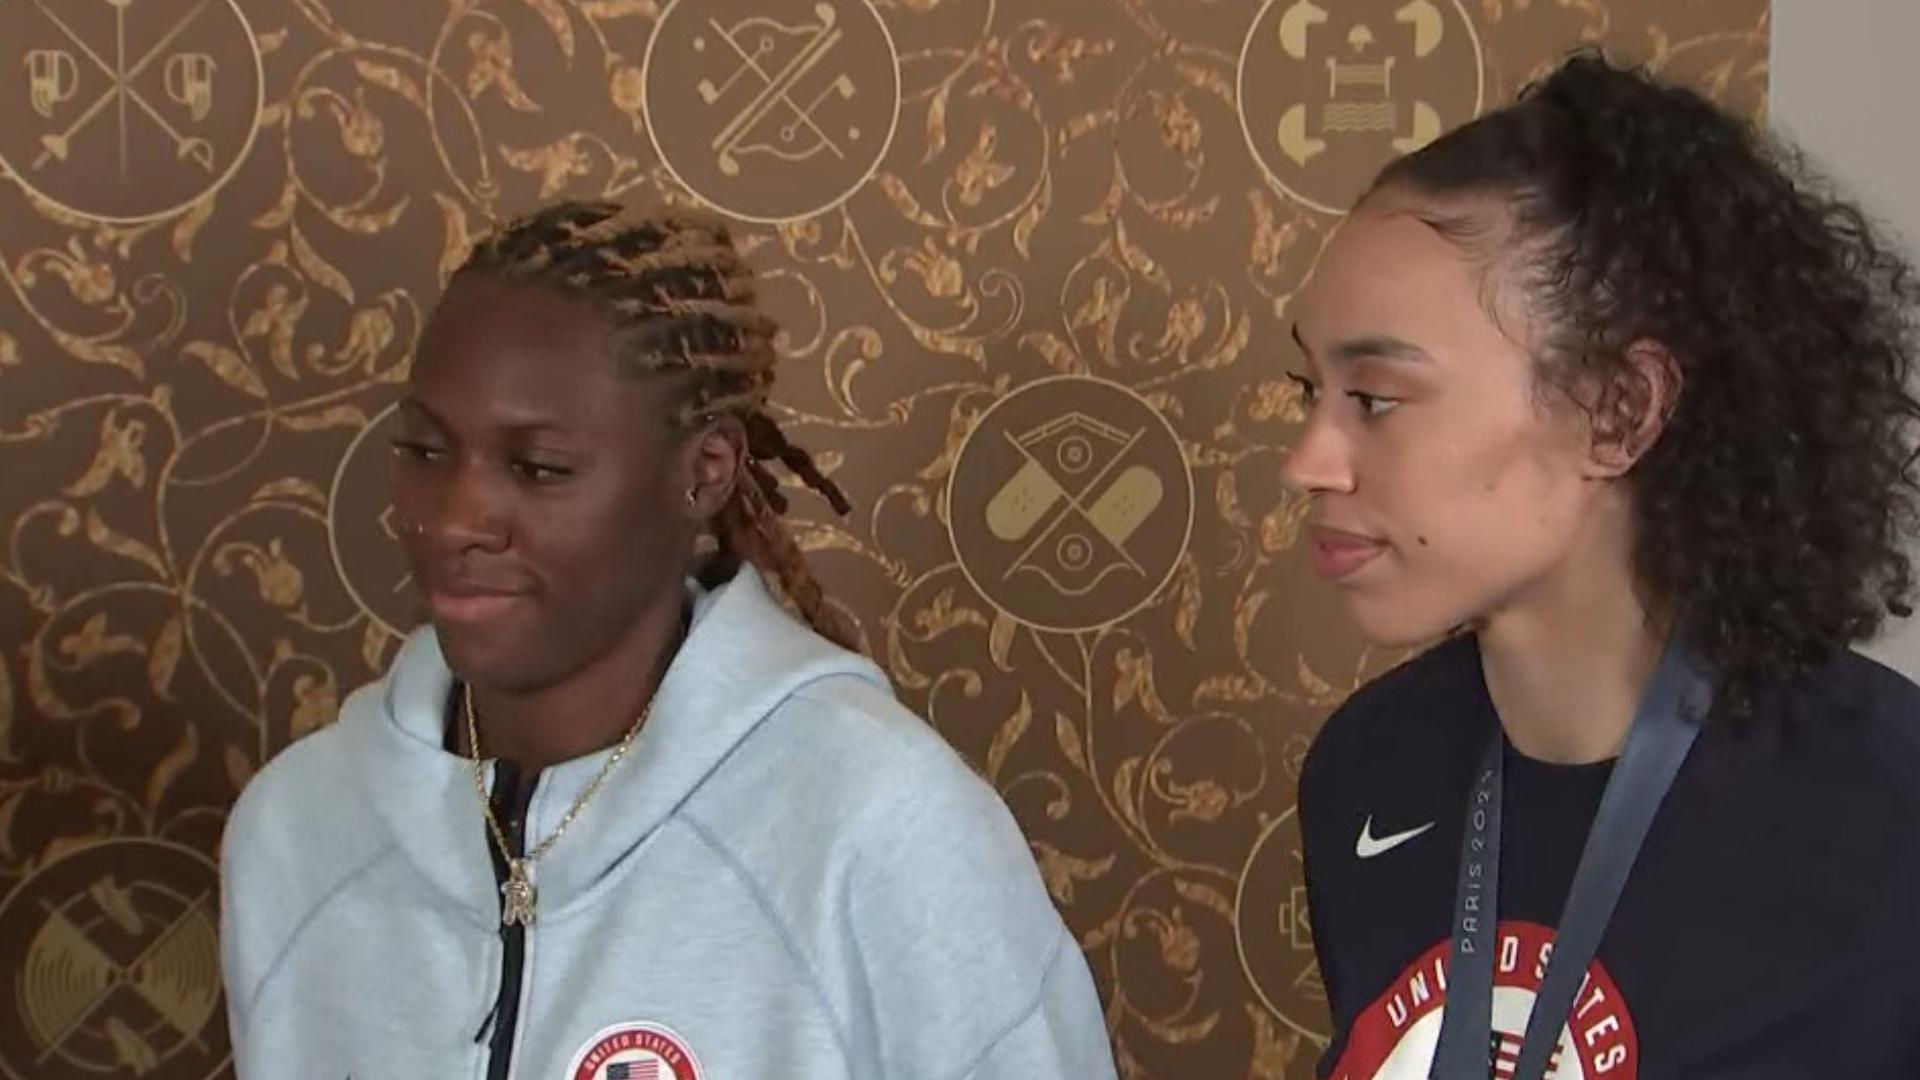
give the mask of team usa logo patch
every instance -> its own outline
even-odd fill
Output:
[[[1336,1080],[1427,1080],[1438,1040],[1447,991],[1448,941],[1443,940],[1420,957],[1355,1019],[1346,1047],[1331,1075]],[[1596,960],[1589,968],[1551,1058],[1545,1080],[1636,1080],[1640,1053],[1629,1006],[1605,968]],[[1489,1050],[1494,1080],[1509,1080],[1514,1074],[1525,1029],[1553,947],[1554,931],[1536,923],[1502,920],[1499,927],[1494,977],[1493,1030]]]
[[[703,1080],[705,1075],[686,1040],[667,1027],[653,1023],[633,1022],[611,1026],[598,1033],[576,1054],[566,1073],[567,1080]]]

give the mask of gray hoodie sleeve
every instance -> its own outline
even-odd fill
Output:
[[[1098,1010],[1097,996],[1086,965],[1070,935],[1062,932],[1061,945],[1044,978],[1039,996],[1011,1029],[992,1042],[959,1080],[1012,1080],[1034,1077],[1112,1078],[1115,1074],[1108,1033],[1103,1023],[1089,1023],[1089,1009]]]
[[[1051,902],[1021,831],[996,793],[942,746],[940,753],[922,754],[894,789],[899,794],[869,816],[853,876],[850,916],[866,983],[880,1060],[887,1080],[1111,1080],[1115,1071],[1102,1010],[1086,961]]]

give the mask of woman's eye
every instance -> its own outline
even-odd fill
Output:
[[[1318,388],[1314,382],[1306,377],[1295,373],[1288,373],[1286,377],[1299,388],[1304,402],[1310,407],[1318,402]]]
[[[1377,418],[1389,412],[1399,404],[1399,400],[1355,391],[1349,394],[1360,406],[1364,413],[1370,418]]]
[[[392,449],[396,456],[423,461],[438,461],[445,457],[445,450],[420,441],[396,438],[392,442]]]
[[[571,476],[574,471],[563,466],[525,460],[520,460],[513,463],[514,470],[525,479],[537,483],[553,483]]]

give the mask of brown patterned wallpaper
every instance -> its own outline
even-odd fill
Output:
[[[1284,306],[1356,188],[1381,162],[1500,100],[1568,44],[1602,40],[1757,111],[1766,93],[1767,0],[1022,0],[0,0],[0,948],[0,1076],[200,1079],[229,1073],[218,983],[214,852],[227,804],[265,758],[332,718],[342,694],[381,671],[415,614],[386,512],[384,426],[423,315],[467,242],[491,220],[557,194],[705,200],[738,217],[787,336],[783,405],[860,507],[843,522],[803,495],[804,543],[899,688],[1005,794],[1097,975],[1124,1073],[1132,1077],[1306,1077],[1326,1034],[1292,822],[1295,774],[1316,723],[1359,681],[1393,659],[1362,648],[1292,552],[1302,507],[1277,487],[1277,460],[1303,416],[1281,373]]]

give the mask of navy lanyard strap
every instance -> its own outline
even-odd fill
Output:
[[[1558,925],[1553,949],[1527,1024],[1513,1080],[1542,1080],[1574,1001],[1656,813],[1688,753],[1710,702],[1711,684],[1674,635],[1640,703],[1625,748],[1605,788]],[[1461,854],[1443,1020],[1430,1080],[1486,1080],[1491,1069],[1493,977],[1498,918],[1504,735],[1497,731],[1471,785]]]

